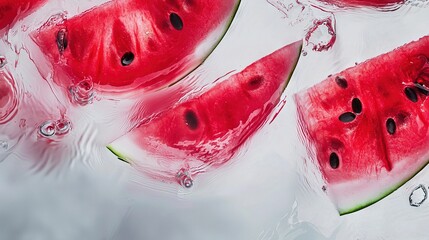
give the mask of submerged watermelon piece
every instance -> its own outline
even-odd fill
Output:
[[[23,17],[29,13],[35,8],[39,6],[46,1],[44,0],[2,0],[0,3],[0,29],[4,28],[10,24],[15,20],[18,18],[22,18]]]
[[[404,0],[319,0],[319,1],[333,5],[335,5],[341,7],[373,7],[380,8],[389,7],[401,4],[405,3],[404,2]]]
[[[351,213],[374,203],[391,193],[420,171],[429,162],[429,101],[427,101],[429,88],[429,37],[425,37],[417,41],[408,44],[329,77],[324,81],[300,93],[295,96],[301,126],[308,143],[309,151],[317,161],[326,183],[326,191],[336,206],[340,214]]]
[[[226,32],[239,5],[239,0],[212,1],[208,0],[154,0],[150,1],[130,0],[115,0],[92,9],[82,14],[55,24],[47,23],[32,35],[35,41],[47,56],[56,71],[64,71],[74,82],[67,82],[68,77],[62,77],[55,79],[58,84],[68,86],[79,82],[84,79],[90,79],[99,90],[121,92],[139,87],[148,90],[161,88],[177,81],[199,65],[214,49]]]
[[[253,63],[240,72],[217,84],[211,89],[199,96],[179,104],[171,109],[164,112],[153,120],[138,127],[126,135],[111,143],[108,148],[124,161],[135,163],[142,162],[146,152],[167,159],[171,162],[180,162],[182,166],[186,166],[189,162],[194,161],[209,165],[217,165],[228,161],[242,144],[259,128],[264,124],[274,108],[278,103],[295,67],[300,54],[301,42],[295,42],[278,50],[271,54]]]

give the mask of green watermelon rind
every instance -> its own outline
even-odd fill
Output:
[[[356,212],[362,209],[370,206],[376,203],[382,199],[386,197],[392,193],[397,190],[420,172],[428,165],[429,161],[429,158],[424,165],[413,174],[409,177],[407,178],[395,185],[383,192],[377,197],[369,200],[363,203],[359,204],[354,207],[347,209],[338,209],[340,216]]]
[[[113,148],[113,147],[109,145],[105,147],[107,148],[107,149],[115,155],[116,155],[118,159],[126,163],[130,164],[130,162],[128,161],[126,156],[124,155],[123,155],[114,149]]]
[[[284,87],[283,87],[281,92],[284,93],[284,92],[289,84],[290,81],[292,77],[293,73],[294,73],[299,61],[301,54],[303,46],[302,43],[301,44],[297,52],[298,52],[298,57],[297,57],[295,62],[292,67],[289,75],[288,75],[286,80],[285,83]]]
[[[175,81],[169,84],[164,88],[166,88],[170,87],[176,84],[185,78],[204,63],[209,57],[217,47],[223,39],[229,30],[236,15],[238,11],[239,7],[241,3],[241,0],[238,0],[231,15],[228,20],[227,19],[226,25],[221,35],[221,36],[213,46],[212,48],[208,50],[204,57],[202,59],[201,63],[200,63],[189,71],[186,74]]]
[[[284,92],[288,85],[298,64],[300,57],[302,49],[302,42],[301,44],[297,52],[298,52],[298,56],[296,58],[293,64],[289,74],[286,78],[284,82],[285,82],[284,86],[282,89],[282,93]],[[116,148],[112,145],[115,141],[110,144],[106,146],[107,149],[115,155],[116,155],[118,159],[129,164],[132,164],[133,161],[129,157],[115,149]]]

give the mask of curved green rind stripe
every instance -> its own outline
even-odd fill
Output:
[[[297,66],[301,55],[302,47],[303,46],[302,41],[298,50],[298,57],[297,57],[293,66],[290,71],[289,75],[288,75],[286,84],[285,85],[282,90],[282,92],[284,92],[288,85],[292,76],[295,71],[296,67]]]
[[[225,36],[229,29],[232,24],[234,18],[238,11],[241,0],[238,0],[232,14],[227,23],[226,27],[222,33],[221,36],[211,49],[210,49],[205,57],[204,57],[202,62],[189,71],[189,72],[179,79],[168,85],[167,87],[170,87],[174,85],[179,82],[190,74],[205,62],[215,49],[220,43]]]
[[[357,205],[357,206],[347,209],[338,209],[340,216],[348,214],[353,213],[369,206],[374,204],[380,200],[384,198],[398,189],[407,182],[415,176],[424,168],[428,165],[429,161],[429,159],[419,170],[408,178],[400,182],[387,190],[383,192],[377,197],[366,202]]]
[[[111,145],[107,145],[106,148],[112,152],[112,153],[118,157],[118,159],[129,164],[130,164],[130,163],[125,156],[121,154],[115,150],[113,148]]]

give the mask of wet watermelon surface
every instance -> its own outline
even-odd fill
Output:
[[[125,161],[142,166],[147,161],[144,156],[145,151],[156,156],[161,156],[167,166],[169,162],[179,165],[180,169],[176,167],[171,167],[172,174],[166,178],[176,177],[176,172],[183,171],[190,173],[198,172],[201,166],[221,165],[225,163],[240,151],[240,147],[266,123],[273,110],[280,101],[281,96],[289,81],[299,58],[302,45],[302,41],[297,41],[281,48],[248,66],[240,72],[231,76],[204,93],[168,109],[152,120],[139,126],[131,132],[109,144],[108,148],[120,158]]]
[[[398,239],[427,239],[429,172],[425,164],[427,125],[427,22],[429,14],[427,2],[418,0],[398,1],[320,1],[316,0],[210,1],[172,0],[158,1],[80,0],[0,1],[0,226],[0,239],[262,239]],[[120,139],[129,139],[115,155],[106,148]],[[286,57],[284,47],[296,42],[292,56]],[[128,155],[135,145],[139,149],[132,160]]]
[[[179,80],[196,67],[210,54],[223,36],[231,23],[239,4],[240,0],[228,0],[212,4],[208,1],[195,1],[179,0],[175,1],[161,0],[144,2],[133,0],[125,1],[111,1],[82,13],[69,19],[61,19],[56,22],[52,21],[47,22],[32,35],[34,39],[53,66],[55,71],[67,76],[55,79],[58,84],[66,86],[88,79],[94,83],[98,89],[113,92],[127,91],[138,88],[149,90],[165,87]]]
[[[316,156],[328,185],[328,189],[337,203],[340,212],[345,213],[355,208],[353,204],[359,206],[367,202],[372,203],[378,199],[376,191],[381,195],[412,177],[426,164],[429,157],[427,150],[428,129],[427,106],[426,100],[428,93],[425,83],[427,79],[429,46],[428,38],[423,38],[418,41],[402,47],[389,53],[367,61],[354,67],[332,76],[320,84],[297,96],[297,103],[301,120],[308,138],[315,146]],[[373,185],[367,188],[381,188],[370,190],[366,197],[366,185]],[[387,180],[394,177],[398,180]]]

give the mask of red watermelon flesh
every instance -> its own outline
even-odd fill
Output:
[[[305,91],[299,93],[295,96],[301,126],[311,154],[316,158],[326,183],[327,192],[342,215],[353,212],[372,204],[394,191],[423,168],[429,162],[429,103],[428,99],[429,63],[429,37],[425,37],[417,41],[403,46],[334,75]]]
[[[278,50],[271,54],[253,63],[240,72],[217,84],[212,88],[201,95],[181,103],[171,109],[166,111],[151,121],[140,126],[111,144],[107,147],[119,157],[127,162],[136,163],[141,162],[145,152],[165,158],[171,162],[180,162],[182,166],[186,166],[190,161],[195,161],[209,165],[216,165],[221,164],[229,160],[243,143],[264,124],[274,108],[279,102],[281,95],[289,80],[294,69],[300,54],[301,42],[295,42]]]
[[[78,83],[83,79],[91,79],[99,90],[118,92],[125,91],[139,87],[148,90],[161,88],[177,81],[199,65],[211,52],[223,36],[228,28],[238,7],[239,0],[210,1],[206,0],[155,0],[151,1],[129,0],[115,0],[89,10],[81,14],[54,25],[46,24],[33,34],[35,41],[46,55],[56,71],[63,71],[70,76],[73,82],[67,82],[66,78],[55,79],[58,84],[67,86]]]
[[[362,6],[371,7],[377,7],[375,8],[393,6],[404,3],[404,0],[321,0],[319,1],[323,2],[341,7],[364,7]]]
[[[13,22],[16,18],[20,18],[24,16],[30,12],[35,8],[41,5],[46,0],[2,0],[0,4],[0,29],[2,29]]]

